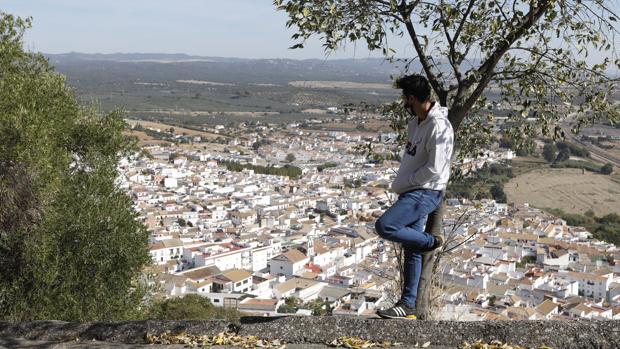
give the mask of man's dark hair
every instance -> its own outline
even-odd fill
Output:
[[[428,81],[424,76],[416,74],[400,77],[396,82],[396,87],[402,89],[404,95],[411,96],[411,95],[415,96],[418,101],[423,102],[429,100],[431,93],[431,89],[430,85]]]

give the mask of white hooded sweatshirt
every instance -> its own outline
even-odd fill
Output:
[[[401,157],[400,166],[396,177],[392,185],[392,189],[395,193],[400,194],[415,189],[445,190],[449,179],[454,139],[453,130],[451,124],[447,118],[448,110],[435,101],[425,120],[418,124],[419,117],[414,117],[408,124],[408,130],[407,143]]]

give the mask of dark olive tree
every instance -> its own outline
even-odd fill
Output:
[[[567,121],[572,132],[576,132],[585,124],[600,119],[618,122],[618,112],[611,100],[616,81],[605,74],[611,65],[620,65],[614,46],[617,18],[608,0],[429,0],[274,0],[274,6],[288,14],[287,26],[295,29],[292,39],[298,42],[292,48],[303,48],[304,41],[314,35],[320,38],[326,50],[334,50],[346,44],[361,41],[371,50],[379,50],[393,61],[398,54],[390,45],[395,37],[407,37],[415,50],[415,57],[405,57],[407,71],[413,62],[418,62],[422,72],[429,80],[435,96],[441,104],[449,108],[449,119],[456,133],[460,158],[473,154],[492,139],[491,122],[494,114],[480,110],[490,106],[483,93],[491,89],[500,96],[499,102],[505,106],[514,125],[505,132],[520,147],[540,133],[558,138],[565,133],[561,121]],[[396,104],[386,110],[395,129],[403,134],[407,117]],[[432,268],[425,262],[421,288],[425,288]],[[417,302],[425,308],[429,300],[423,296]],[[429,314],[422,310],[422,318]]]
[[[16,320],[53,319],[80,321],[102,319],[106,320],[132,318],[140,311],[143,289],[137,281],[149,259],[146,228],[138,222],[129,197],[119,188],[117,166],[120,159],[135,150],[122,133],[126,126],[120,113],[102,114],[95,109],[80,107],[73,92],[66,84],[63,76],[55,72],[42,55],[25,52],[21,38],[31,22],[0,12],[0,319]]]

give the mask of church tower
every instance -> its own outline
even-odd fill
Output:
[[[315,255],[314,246],[314,237],[308,237],[306,245],[307,256],[309,257],[313,257]]]

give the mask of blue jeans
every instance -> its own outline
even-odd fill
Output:
[[[415,308],[422,263],[422,252],[429,250],[434,246],[435,238],[430,234],[425,232],[425,225],[428,215],[440,206],[443,196],[443,191],[420,189],[401,194],[396,202],[376,221],[375,226],[377,232],[383,239],[401,243],[403,248],[404,260],[404,287],[402,291],[401,300],[406,306]]]

